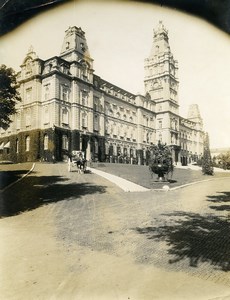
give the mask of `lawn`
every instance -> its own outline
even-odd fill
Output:
[[[157,175],[154,174],[152,179],[148,166],[131,165],[127,164],[99,163],[91,163],[91,167],[110,173],[131,181],[147,188],[154,189],[161,188],[164,183],[157,181]],[[194,170],[182,168],[174,168],[173,176],[172,177],[171,182],[169,182],[170,188],[197,181],[205,180],[215,178],[217,177],[230,176],[230,173],[217,173],[212,176],[204,175],[202,174],[201,170]]]

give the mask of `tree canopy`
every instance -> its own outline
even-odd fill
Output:
[[[226,151],[228,152],[220,154],[217,157],[217,158],[219,162],[219,163],[223,169],[227,169],[230,170],[230,151]]]
[[[9,126],[11,122],[10,116],[16,112],[15,106],[16,102],[21,100],[20,96],[16,88],[16,75],[14,70],[4,65],[1,65],[0,68],[0,128],[2,128],[6,130]]]

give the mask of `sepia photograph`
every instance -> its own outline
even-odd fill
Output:
[[[83,1],[71,0],[22,2],[6,0],[0,6],[0,237],[0,298],[6,300],[54,299],[105,300],[226,300],[230,299],[230,93],[229,85],[230,71],[230,28],[228,21],[230,6],[226,1],[218,5],[217,1],[195,1],[189,5],[182,1]]]

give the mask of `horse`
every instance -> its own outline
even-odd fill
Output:
[[[76,161],[77,169],[78,169],[78,173],[85,173],[86,169],[86,162],[87,162],[84,158],[80,158],[80,159]]]
[[[76,154],[69,157],[68,164],[68,171],[70,172],[72,168],[76,166],[77,168],[77,172],[80,173],[85,173],[86,169],[86,164],[87,162],[85,158],[84,157],[84,153],[83,153],[80,151],[79,150]]]

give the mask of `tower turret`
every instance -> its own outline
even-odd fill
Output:
[[[70,62],[83,60],[86,61],[91,69],[93,68],[93,60],[90,56],[90,55],[87,43],[85,36],[85,32],[79,27],[73,26],[74,27],[69,27],[65,32],[65,36],[63,42],[61,51],[60,56],[64,59]]]
[[[201,117],[198,105],[196,104],[192,104],[189,106],[188,115],[188,120],[190,120],[196,123],[197,129],[202,130],[203,130],[203,119]]]

